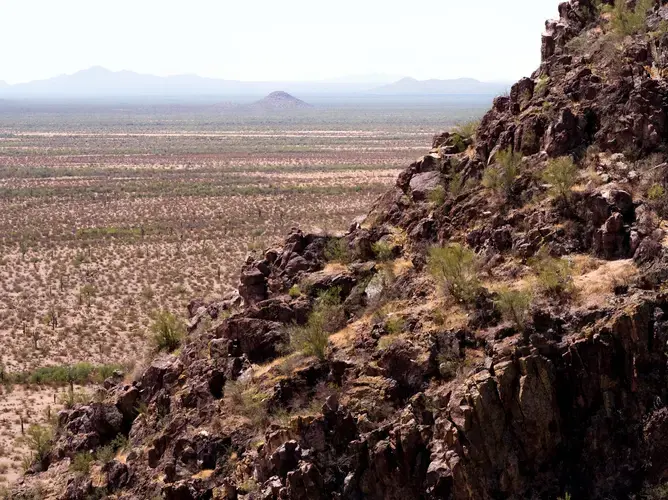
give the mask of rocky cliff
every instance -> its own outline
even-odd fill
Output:
[[[546,23],[540,68],[496,100],[473,134],[452,131],[435,137],[432,151],[401,173],[395,188],[379,199],[364,220],[355,222],[343,238],[292,231],[283,244],[247,261],[241,273],[240,298],[213,304],[191,302],[188,339],[178,352],[158,356],[135,381],[107,380],[101,401],[61,412],[53,447],[16,487],[11,498],[29,498],[39,483],[52,498],[187,499],[332,499],[665,498],[668,448],[668,297],[663,284],[668,274],[665,233],[668,123],[668,84],[663,77],[668,54],[668,8],[659,2],[639,0],[610,6],[589,0],[572,0],[559,5],[559,20]],[[437,247],[460,251],[456,266],[476,271],[461,283],[439,279]],[[117,441],[127,435],[127,443],[83,473],[72,471],[71,461]],[[330,334],[326,347],[311,340],[290,351],[295,337],[323,330]],[[465,295],[463,285],[476,285]],[[550,263],[552,274],[539,264]]]

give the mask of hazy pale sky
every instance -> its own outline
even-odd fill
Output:
[[[97,65],[113,70],[128,70],[159,75],[190,73],[219,78],[250,80],[314,80],[351,75],[386,74],[424,79],[465,77],[510,81],[531,73],[539,63],[540,37],[546,19],[556,17],[559,0],[339,0],[327,2],[309,0],[0,0],[0,80],[15,83],[70,73]]]

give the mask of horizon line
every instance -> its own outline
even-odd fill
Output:
[[[470,76],[462,76],[443,78],[433,77],[421,79],[408,75],[400,76],[382,73],[354,74],[332,76],[316,79],[244,79],[206,76],[196,73],[176,73],[164,75],[143,72],[130,69],[113,70],[100,65],[92,65],[92,66],[68,73],[64,72],[52,76],[30,80],[10,82],[0,78],[0,82],[10,87],[14,86],[46,81],[61,77],[69,77],[92,70],[102,70],[110,74],[129,73],[136,75],[159,78],[194,77],[209,80],[215,80],[228,82],[251,83],[314,83],[345,84],[361,84],[366,83],[355,80],[361,78],[367,78],[376,76],[383,81],[369,82],[369,84],[383,85],[396,83],[405,80],[412,80],[418,82],[471,80],[486,84],[510,84],[516,80],[508,79],[483,80]],[[351,78],[347,82],[345,78]]]

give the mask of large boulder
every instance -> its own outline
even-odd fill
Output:
[[[262,362],[277,355],[281,346],[289,342],[285,325],[277,322],[238,316],[234,316],[224,321],[215,331],[216,337],[230,341],[228,345],[228,354],[236,357],[245,354],[251,362],[256,363]]]
[[[441,177],[439,171],[433,171],[431,172],[426,172],[417,174],[412,177],[410,184],[411,195],[415,201],[423,201],[427,200],[430,194],[441,185]]]
[[[241,296],[247,304],[251,305],[264,300],[268,299],[268,289],[267,276],[258,269],[256,268],[252,268],[242,271],[240,277],[239,292]]]
[[[73,457],[76,453],[92,451],[112,440],[123,431],[123,416],[114,404],[98,403],[78,407],[70,410],[63,410],[58,415],[58,422],[59,430],[51,454],[54,459],[61,459],[65,457]]]

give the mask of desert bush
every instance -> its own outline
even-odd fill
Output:
[[[295,326],[290,329],[290,340],[291,346],[307,355],[312,355],[323,361],[326,357],[326,351],[328,343],[329,334],[325,328],[325,319],[322,312],[314,311],[310,315],[306,325],[302,326]]]
[[[470,139],[475,137],[476,132],[480,124],[480,120],[472,120],[456,125],[454,131],[462,137],[466,139]]]
[[[141,294],[142,296],[145,301],[149,302],[154,299],[155,293],[151,286],[146,286],[142,289]]]
[[[379,339],[377,347],[380,350],[384,350],[388,349],[398,342],[400,341],[400,335],[397,333],[391,334],[383,336]]]
[[[482,183],[484,187],[492,189],[500,195],[508,197],[511,192],[513,184],[520,173],[522,154],[513,151],[510,147],[497,153],[495,165],[492,165],[486,168],[483,175]]]
[[[536,83],[534,90],[535,95],[541,95],[546,91],[548,87],[550,82],[550,78],[547,76],[541,76]]]
[[[172,352],[179,347],[185,335],[186,328],[182,320],[172,313],[167,311],[160,311],[156,316],[151,326],[153,346],[156,351],[161,351]]]
[[[81,304],[85,303],[89,308],[97,292],[95,286],[89,283],[80,288],[79,296],[79,300]]]
[[[75,455],[70,465],[70,470],[78,474],[83,475],[88,475],[90,471],[90,468],[94,460],[93,454],[86,452],[82,452]]]
[[[118,364],[98,365],[83,362],[70,365],[60,365],[40,367],[31,372],[24,372],[7,374],[7,378],[16,383],[24,383],[42,385],[51,385],[60,386],[72,383],[82,385],[93,383],[100,383],[113,374],[114,371],[124,369],[123,365]]]
[[[646,190],[647,205],[661,218],[668,218],[668,197],[663,183],[659,182],[655,182]]]
[[[549,256],[546,251],[541,250],[536,257],[532,258],[529,263],[534,270],[537,276],[537,286],[543,293],[562,297],[571,295],[574,291],[574,287],[572,273],[572,267],[570,263],[563,259]]]
[[[639,497],[644,500],[665,500],[668,496],[668,483],[661,483],[663,484],[652,485],[648,485],[643,488],[642,493]]]
[[[445,201],[446,197],[446,191],[443,186],[439,185],[431,191],[428,195],[428,201],[434,205],[438,206],[442,205]]]
[[[324,250],[325,258],[329,261],[333,262],[348,263],[352,261],[352,253],[349,248],[347,240],[344,238],[331,238],[327,243]]]
[[[297,298],[302,295],[302,294],[301,290],[299,286],[295,284],[289,289],[288,293],[291,298]]]
[[[401,333],[404,329],[405,325],[405,321],[403,317],[396,312],[396,306],[389,302],[378,308],[374,311],[371,317],[371,323],[375,325],[382,325],[385,331],[390,335]]]
[[[97,451],[95,455],[96,459],[100,461],[103,465],[107,463],[114,459],[116,453],[114,449],[111,445],[107,445],[100,447]]]
[[[125,450],[129,445],[129,441],[128,437],[122,434],[118,434],[111,442],[110,445],[116,450]]]
[[[578,169],[570,157],[561,157],[556,159],[551,159],[548,163],[542,174],[542,179],[551,186],[551,190],[554,195],[563,199],[568,199],[571,193],[571,190],[577,181]]]
[[[106,445],[101,447],[96,451],[95,455],[95,459],[99,461],[103,464],[107,463],[114,459],[115,456],[118,451],[127,448],[128,444],[128,438],[122,434],[118,434],[110,443]]]
[[[91,399],[90,395],[86,392],[82,390],[76,390],[69,388],[66,392],[62,394],[60,398],[60,402],[66,409],[70,409],[79,404],[84,404],[89,403]]]
[[[478,260],[476,254],[471,250],[458,243],[454,243],[444,247],[432,247],[429,252],[428,267],[430,273],[444,288],[453,298],[462,303],[472,302],[480,287],[478,276]]]
[[[289,329],[290,343],[291,347],[308,355],[314,356],[321,360],[325,359],[330,334],[336,332],[345,325],[346,319],[341,303],[340,294],[342,290],[338,287],[333,287],[320,294],[306,324],[302,326],[294,326]]]
[[[44,460],[50,451],[52,443],[53,433],[52,429],[46,426],[42,426],[38,424],[31,424],[27,430],[25,435],[22,439],[33,455],[33,459],[40,462]]]
[[[626,0],[615,0],[614,6],[605,6],[604,10],[610,13],[610,27],[615,34],[622,36],[634,35],[646,31],[647,23],[646,23],[648,14],[655,4],[654,0],[637,0],[633,8],[629,7]]]
[[[505,319],[512,322],[520,331],[524,330],[527,320],[528,313],[533,299],[531,292],[522,290],[515,290],[504,287],[498,293],[495,302]]]
[[[247,494],[253,494],[259,490],[260,486],[257,481],[253,477],[249,477],[249,478],[239,484],[239,488],[240,492]]]
[[[387,242],[382,241],[378,241],[372,245],[372,250],[378,261],[387,261],[393,259],[393,245]]]
[[[648,200],[652,201],[652,202],[661,200],[665,196],[666,192],[664,188],[661,184],[656,183],[649,187],[647,192],[647,196]]]
[[[253,252],[255,253],[262,254],[267,247],[267,242],[262,238],[258,236],[253,235],[250,242],[248,244],[247,248],[249,252]]]
[[[463,191],[465,186],[464,184],[463,177],[461,173],[457,172],[451,178],[448,185],[448,189],[450,193],[453,198],[457,198]]]
[[[341,296],[342,290],[340,286],[335,286],[328,289],[322,291],[318,294],[316,306],[339,306],[341,303]]]
[[[268,395],[260,390],[256,385],[250,382],[241,382],[237,381],[226,384],[225,389],[225,398],[229,403],[228,407],[234,412],[249,419],[254,427],[260,427],[267,423],[268,419],[268,414],[267,403]]]
[[[58,319],[60,315],[58,310],[55,305],[51,304],[42,319],[42,321],[45,325],[45,326],[49,327],[53,330],[58,327]]]
[[[405,327],[405,322],[402,316],[394,315],[390,317],[385,321],[385,329],[389,335],[393,335],[401,333]]]

